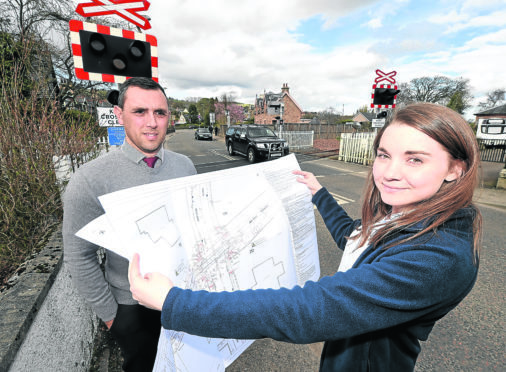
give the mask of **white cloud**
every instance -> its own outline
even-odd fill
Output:
[[[374,18],[365,24],[372,29],[376,29],[382,27],[383,23],[381,18]]]
[[[386,4],[377,0],[350,1],[346,0],[318,0],[240,1],[152,0],[149,12],[153,29],[146,31],[157,37],[159,45],[159,72],[162,85],[166,86],[169,95],[179,98],[192,97],[214,97],[232,91],[239,101],[252,104],[255,96],[265,90],[279,92],[283,83],[288,83],[292,94],[303,109],[308,111],[321,110],[331,106],[350,114],[370,101],[370,92],[377,67],[384,71],[398,71],[397,82],[423,76],[432,76],[440,74],[459,76],[471,79],[471,85],[481,92],[496,88],[497,82],[506,81],[499,55],[506,55],[502,41],[506,39],[503,30],[484,34],[476,33],[475,38],[455,47],[443,44],[438,36],[449,28],[456,33],[472,24],[478,27],[489,22],[502,22],[506,18],[496,3],[495,11],[484,12],[485,7],[477,2],[467,1],[444,14],[434,6],[433,16],[408,22],[402,31],[381,39],[378,33],[383,28],[386,19],[402,27],[403,13],[409,9],[409,0],[400,0]],[[305,20],[318,16],[322,19],[322,29],[331,32],[346,16],[359,14],[365,22],[356,25],[356,33],[364,32],[363,24],[370,29],[353,44],[343,43],[323,53],[299,40],[305,40],[294,33]],[[479,11],[481,15],[473,17]]]

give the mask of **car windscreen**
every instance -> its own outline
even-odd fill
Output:
[[[198,132],[201,133],[210,133],[209,130],[210,129],[205,128],[203,129],[198,129]]]
[[[248,131],[248,135],[251,137],[276,137],[275,133],[270,129],[268,128],[249,128]]]

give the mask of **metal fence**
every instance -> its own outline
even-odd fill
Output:
[[[372,132],[365,132],[361,133],[345,133],[341,134],[339,153],[339,160],[347,162],[351,162],[366,165],[372,164],[373,160],[374,160],[372,148],[373,148],[373,143],[376,133]]]
[[[313,146],[314,135],[314,131],[283,131],[281,132],[275,132],[279,137],[284,139],[288,142],[290,149],[297,149],[311,147]]]
[[[506,140],[492,140],[478,139],[478,142],[480,150],[480,155],[481,161],[495,162],[502,163],[506,163]]]
[[[340,136],[341,133],[362,132],[367,130],[353,125],[340,123],[338,124],[325,124],[317,123],[319,124],[303,123],[286,123],[286,121],[283,125],[283,129],[286,131],[305,132],[313,131],[315,139],[335,139]],[[278,129],[278,125],[276,125],[276,129]]]

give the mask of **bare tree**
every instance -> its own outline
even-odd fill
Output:
[[[487,93],[487,97],[485,102],[480,102],[478,106],[482,109],[487,109],[495,107],[501,104],[505,101],[506,94],[506,90],[504,89],[497,89],[490,91]]]
[[[78,96],[86,96],[90,99],[95,99],[94,90],[110,88],[111,84],[94,81],[85,81],[76,79],[74,71],[74,63],[68,22],[72,19],[81,19],[75,12],[76,3],[71,0],[3,0],[0,4],[0,26],[0,30],[14,35],[21,41],[26,39],[35,40],[40,47],[40,52],[50,55],[53,77],[58,83],[58,101],[62,104],[72,104]],[[113,27],[127,29],[134,29],[130,23],[115,17],[100,17],[100,19],[87,18],[86,22],[103,24]]]
[[[50,31],[49,26],[52,22],[66,20],[64,16],[70,12],[75,4],[70,0],[3,0],[0,4],[0,11],[3,17],[12,21],[3,23],[4,28],[2,31],[19,35],[21,40],[27,37],[32,37],[35,35],[42,37]]]
[[[457,92],[461,97],[464,109],[470,106],[472,96],[470,92],[469,80],[461,78],[453,79],[443,76],[435,76],[433,77],[424,77],[412,79],[409,83],[400,83],[398,88],[402,91],[397,95],[397,103],[402,104],[407,104],[415,102],[428,102],[441,104],[446,106]]]

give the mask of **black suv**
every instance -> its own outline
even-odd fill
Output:
[[[247,156],[249,162],[254,163],[260,158],[269,160],[289,154],[289,147],[286,140],[278,138],[274,132],[270,128],[259,125],[236,125],[228,128],[225,137],[225,142],[230,155],[237,153]]]

